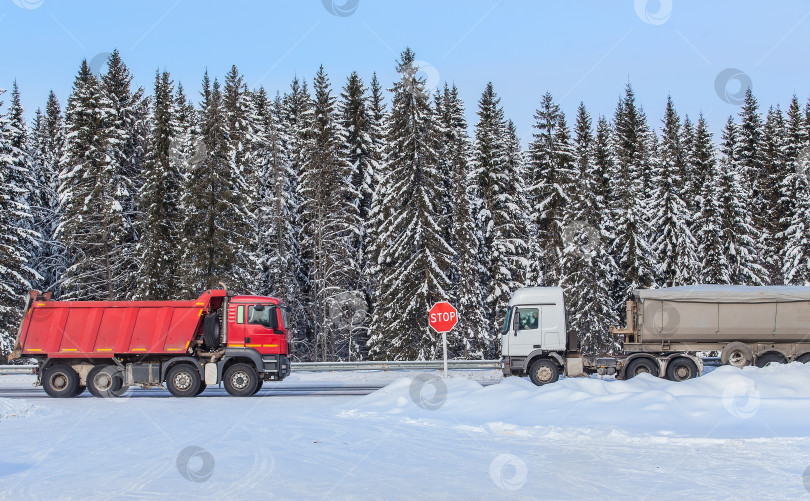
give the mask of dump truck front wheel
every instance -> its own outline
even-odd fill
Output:
[[[532,363],[529,374],[531,381],[536,385],[540,386],[556,382],[559,378],[559,369],[556,363],[549,359],[540,359]]]
[[[42,383],[47,394],[52,397],[59,398],[65,398],[77,396],[80,385],[79,377],[75,370],[66,364],[56,364],[46,369]]]
[[[224,374],[224,385],[229,394],[236,396],[250,396],[254,394],[258,383],[258,375],[255,369],[249,365],[241,363],[237,363],[229,367]]]

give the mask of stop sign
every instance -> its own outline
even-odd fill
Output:
[[[429,310],[429,325],[438,332],[442,333],[451,331],[458,321],[458,313],[455,307],[453,307],[449,302],[438,302]]]

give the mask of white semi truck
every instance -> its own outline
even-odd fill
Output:
[[[611,333],[621,338],[624,354],[616,356],[585,356],[581,353],[578,335],[568,328],[566,305],[562,287],[530,287],[516,291],[509,302],[501,338],[503,375],[528,375],[537,386],[554,382],[561,376],[581,376],[595,373],[613,375],[620,379],[628,379],[644,372],[678,382],[702,375],[703,363],[697,352],[720,351],[722,363],[741,367],[754,364],[764,366],[769,363],[810,362],[810,287],[767,287],[696,285],[660,289],[637,289],[626,305],[626,327],[609,329]]]

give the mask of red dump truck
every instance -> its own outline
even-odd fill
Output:
[[[96,397],[118,397],[131,386],[166,387],[176,397],[198,396],[208,385],[222,383],[232,396],[250,396],[259,391],[264,381],[280,381],[290,373],[288,332],[286,328],[286,310],[276,298],[260,296],[239,296],[224,290],[207,290],[195,301],[50,301],[50,294],[31,291],[26,301],[25,312],[10,359],[28,357],[38,360],[37,381],[51,397],[74,397],[87,389]]]

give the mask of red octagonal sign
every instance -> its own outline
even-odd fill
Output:
[[[438,302],[429,310],[429,325],[438,332],[442,333],[451,331],[458,321],[458,313],[455,307],[453,307],[449,302]]]

